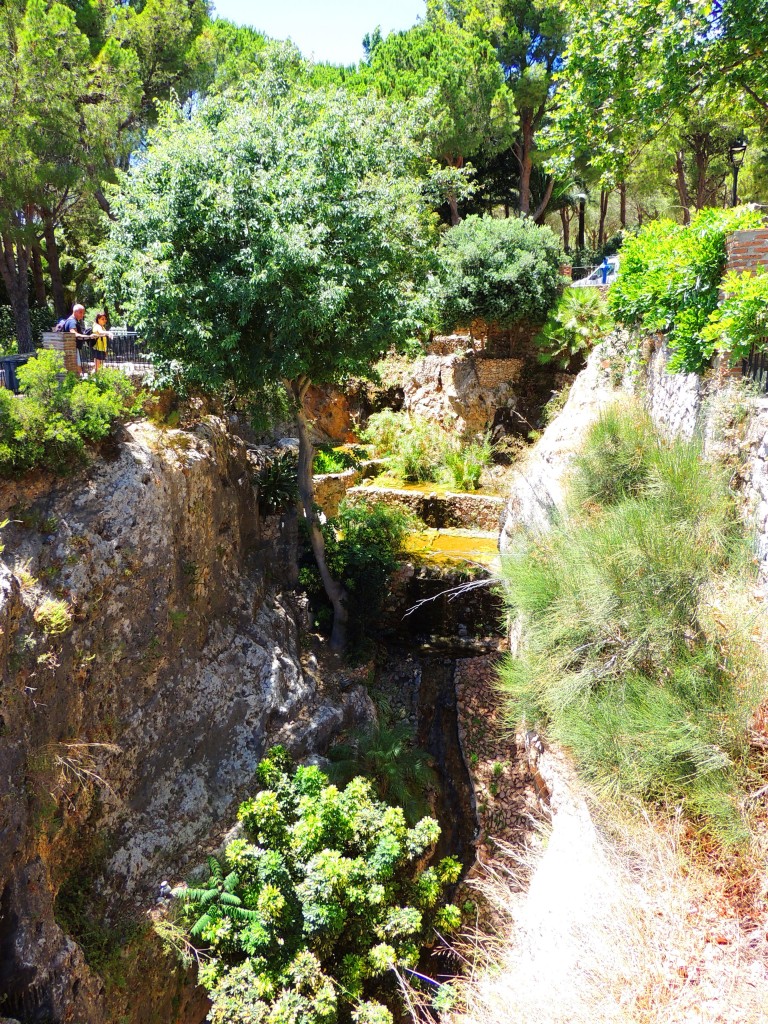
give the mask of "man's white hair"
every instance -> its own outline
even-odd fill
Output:
[[[77,312],[78,311],[85,311],[85,307],[81,304],[75,304],[73,307],[73,313]]]

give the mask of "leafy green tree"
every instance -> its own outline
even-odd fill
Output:
[[[449,167],[461,169],[467,159],[482,151],[492,154],[508,145],[516,127],[516,116],[507,101],[502,72],[492,47],[485,41],[435,13],[431,19],[404,32],[392,34],[373,48],[370,59],[370,76],[381,96],[409,102],[426,96],[430,96],[428,131],[433,156]],[[456,190],[450,188],[447,195],[453,225],[459,221]]]
[[[454,931],[460,917],[455,907],[441,904],[445,887],[456,882],[462,868],[454,858],[445,858],[431,868],[422,866],[441,833],[437,822],[427,816],[409,829],[402,810],[376,800],[370,782],[356,777],[341,791],[316,767],[292,769],[283,748],[274,748],[257,769],[263,791],[241,805],[238,815],[245,834],[227,845],[223,863],[210,858],[210,879],[201,887],[176,889],[191,936],[212,955],[199,972],[211,995],[211,1024],[250,1024],[254,1021],[301,1021],[305,1024],[330,1024],[349,1021],[391,1024],[393,1018],[385,1003],[395,1006],[394,988],[385,984],[391,969],[416,967],[422,946],[432,941],[433,927]]]
[[[222,18],[206,24],[196,40],[190,57],[192,68],[192,84],[195,90],[204,95],[227,93],[236,96],[248,96],[256,84],[262,92],[283,95],[293,87],[308,80],[311,68],[291,41],[273,41],[250,27],[236,25]]]
[[[518,114],[519,126],[512,150],[519,168],[519,211],[526,214],[533,212],[534,219],[538,219],[546,208],[550,196],[546,192],[536,209],[531,210],[531,177],[535,160],[538,134],[546,123],[554,91],[554,77],[564,48],[568,21],[563,5],[555,0],[428,0],[428,18],[440,18],[444,13],[468,31],[487,39],[494,47],[512,98],[512,105]]]
[[[557,301],[562,282],[559,269],[562,257],[559,240],[548,227],[538,227],[530,220],[470,216],[443,236],[438,256],[439,265],[434,296],[442,325],[448,331],[477,319],[508,328],[521,321],[542,322]]]
[[[412,338],[424,314],[421,286],[430,265],[429,216],[419,175],[425,167],[422,149],[413,140],[414,122],[399,108],[343,94],[294,94],[279,102],[261,95],[242,105],[223,100],[205,102],[189,116],[169,106],[142,161],[125,176],[113,203],[116,217],[102,260],[107,285],[160,357],[185,364],[190,381],[210,387],[232,384],[246,388],[265,388],[284,380],[296,406],[300,443],[298,478],[300,499],[324,587],[334,610],[333,647],[343,647],[348,615],[344,590],[328,569],[313,499],[311,425],[304,404],[310,384],[337,382],[352,374],[367,374],[373,362],[391,347]]]
[[[723,0],[714,4],[704,0],[619,0],[608,9],[567,0],[571,29],[562,69],[558,74],[554,126],[548,140],[557,152],[572,160],[574,153],[588,153],[601,179],[623,180],[643,147],[670,128],[670,119],[680,118],[695,159],[724,148],[722,143],[696,139],[704,121],[711,120],[714,106],[720,110],[715,119],[726,125],[734,112],[744,128],[748,118],[743,96],[748,95],[756,124],[768,124],[768,80],[761,57],[768,39],[766,0],[751,4],[744,0]],[[712,125],[703,134],[712,135]]]
[[[362,500],[351,504],[343,500],[336,515],[323,524],[322,528],[329,571],[342,585],[349,596],[350,609],[349,630],[352,641],[358,643],[365,642],[371,628],[375,626],[385,598],[388,582],[398,565],[398,558],[413,518],[401,509],[392,508],[383,502],[370,502]],[[303,569],[300,578],[310,594],[322,594],[323,587],[316,571]]]
[[[29,273],[42,251],[50,270],[57,313],[62,314],[64,302],[58,269],[57,226],[98,186],[109,165],[113,137],[138,95],[135,57],[108,39],[93,57],[88,38],[77,28],[75,12],[63,4],[16,0],[0,8],[0,46],[6,57],[0,64],[0,144],[4,153],[0,182],[0,273],[12,307],[20,352],[33,348],[29,312]]]
[[[207,0],[134,0],[117,5],[117,13],[110,26],[110,35],[124,48],[134,53],[137,59],[142,90],[140,105],[131,118],[121,127],[143,127],[155,119],[155,100],[169,98],[172,92],[185,97],[193,81],[190,61],[196,41],[206,22],[208,10]]]

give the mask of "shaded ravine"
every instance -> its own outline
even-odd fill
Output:
[[[456,659],[447,653],[434,653],[427,645],[423,645],[419,654],[421,665],[421,680],[419,689],[417,739],[419,746],[428,751],[434,760],[440,783],[435,810],[441,826],[441,835],[436,850],[437,859],[451,854],[460,860],[466,872],[476,860],[474,842],[478,835],[477,811],[472,783],[459,740],[456,691],[455,685]]]
[[[499,619],[498,599],[489,586],[480,586],[458,595],[447,592],[467,581],[466,573],[457,567],[452,569],[426,567],[413,572],[403,593],[395,627],[386,639],[387,656],[385,668],[380,669],[377,685],[388,699],[396,717],[409,720],[414,729],[418,746],[431,755],[438,780],[434,812],[441,826],[441,835],[435,854],[437,858],[451,855],[460,860],[465,872],[474,864],[478,824],[474,789],[459,735],[456,668],[460,661],[485,654],[498,646],[498,637],[491,635]],[[476,570],[474,574],[479,583],[484,573]]]

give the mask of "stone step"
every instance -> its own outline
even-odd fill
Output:
[[[442,565],[455,565],[463,563],[470,563],[490,569],[499,569],[498,536],[496,532],[461,529],[428,529],[424,531],[411,533],[406,541],[405,550],[407,554],[419,559]]]
[[[374,484],[351,487],[347,493],[348,500],[353,500],[357,497],[383,502],[391,506],[403,507],[413,513],[429,527],[434,529],[459,528],[488,532],[497,537],[506,503],[505,499],[494,495],[436,490],[428,485],[418,488],[413,486],[406,488],[381,487]]]

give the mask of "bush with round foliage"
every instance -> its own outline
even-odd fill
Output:
[[[441,903],[445,887],[458,881],[461,864],[449,857],[430,867],[423,866],[441,831],[436,821],[428,816],[409,829],[402,810],[376,800],[370,782],[356,777],[341,791],[315,766],[292,769],[285,751],[277,746],[258,767],[258,778],[265,789],[239,807],[243,836],[228,843],[222,863],[211,857],[209,880],[200,887],[175,889],[192,939],[211,956],[200,970],[200,980],[210,992],[212,1024],[290,1021],[324,1024],[353,1020],[392,1024],[393,1016],[385,1004],[396,1005],[397,987],[387,982],[393,968],[415,968],[423,946],[431,941],[435,929],[455,931],[459,912]]]
[[[436,293],[439,320],[443,329],[452,330],[458,326],[465,326],[477,319],[506,328],[524,321],[542,323],[556,303],[563,283],[560,267],[563,257],[559,240],[548,227],[538,227],[531,219],[482,217],[471,215],[443,236],[438,254],[439,264]]]

